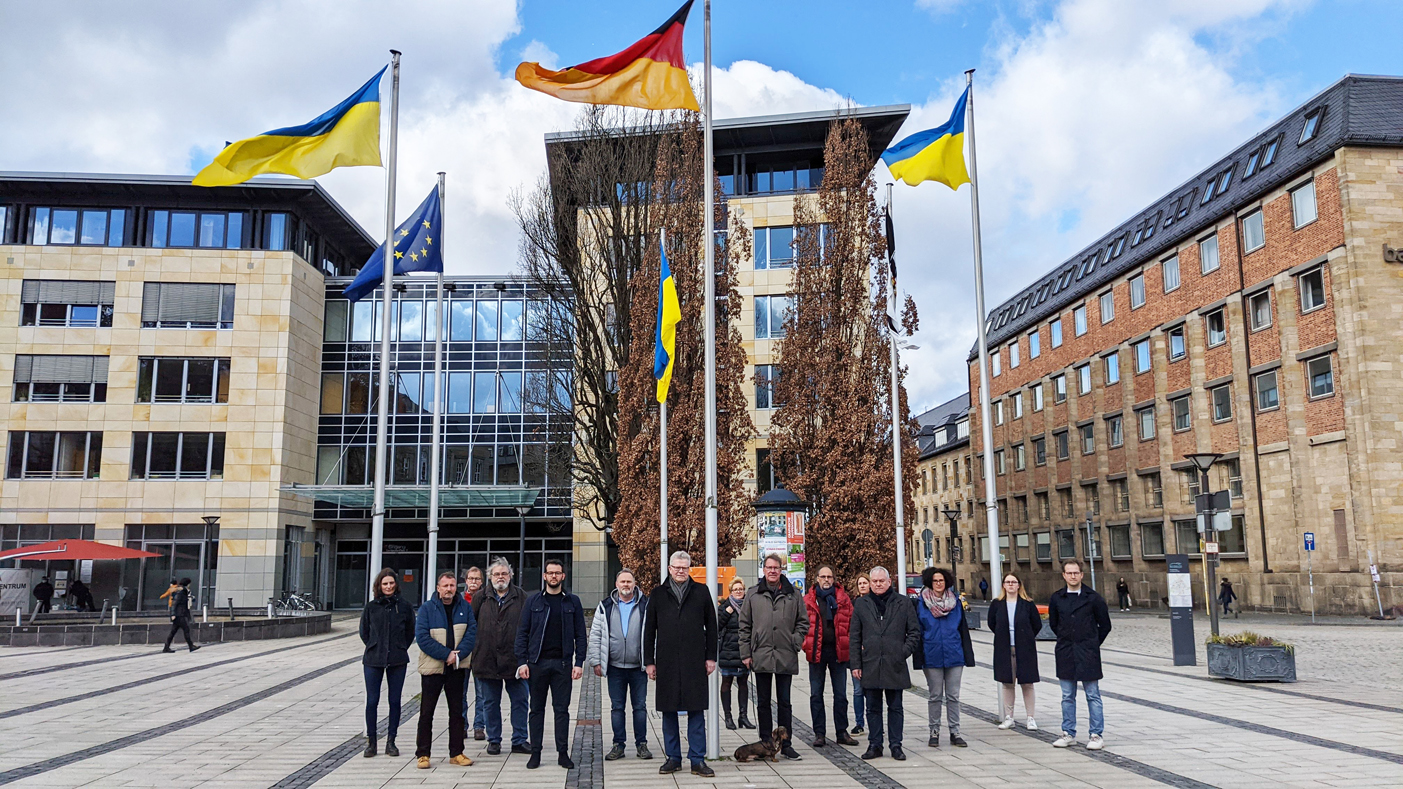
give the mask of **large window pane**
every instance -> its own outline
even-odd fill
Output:
[[[200,219],[199,247],[218,248],[224,246],[225,230],[225,214],[201,214]]]
[[[80,240],[83,245],[102,245],[106,243],[108,214],[105,210],[88,210],[82,212],[82,228]]]
[[[34,211],[32,220],[33,224],[32,232],[30,238],[30,243],[34,245],[47,245],[49,237],[50,217],[50,209],[46,208],[38,208]]]
[[[794,253],[793,245],[794,239],[794,228],[790,226],[769,228],[769,258],[771,266],[787,266],[793,263]]]
[[[401,485],[409,485],[416,484],[417,464],[417,458],[418,446],[394,446],[392,484]]]
[[[423,336],[423,303],[418,301],[404,301],[398,303],[398,309],[399,339],[403,341],[421,341]]]
[[[74,210],[55,209],[52,214],[52,228],[49,242],[56,244],[73,244],[76,239],[78,216],[78,212]]]
[[[420,375],[416,373],[400,373],[395,376],[396,397],[394,401],[396,413],[405,414],[416,414],[421,412]]]
[[[373,317],[374,304],[365,298],[354,304],[352,308],[351,332],[350,337],[353,342],[370,342],[374,339],[373,328]]]
[[[214,394],[214,359],[192,359],[187,362],[185,397],[187,402],[212,402]]]
[[[496,485],[515,485],[520,484],[520,458],[518,446],[510,444],[497,446],[497,476]]]
[[[521,301],[510,300],[501,302],[501,341],[519,341],[523,339],[524,326],[523,305]]]
[[[177,359],[157,359],[155,403],[163,403],[178,402],[182,399],[184,369],[183,360]]]
[[[185,478],[205,478],[207,474],[209,457],[209,434],[203,433],[181,433],[182,440],[180,464],[180,477]]]
[[[225,247],[231,249],[237,249],[243,247],[242,236],[242,226],[243,213],[232,213],[227,216],[226,242]]]
[[[477,301],[476,306],[476,333],[475,340],[480,341],[492,341],[498,338],[498,301]]]
[[[521,398],[522,374],[517,372],[504,372],[499,374],[499,413],[521,414],[522,408]]]
[[[448,389],[447,397],[448,413],[453,414],[465,414],[471,412],[471,381],[472,375],[468,373],[451,373],[447,375]]]
[[[347,338],[349,311],[349,302],[341,300],[328,300],[325,306],[324,337],[327,342],[344,342]]]
[[[341,484],[341,474],[343,470],[341,459],[341,446],[319,446],[317,452],[317,466],[316,485],[336,485]]]
[[[365,372],[347,374],[346,395],[346,401],[345,412],[349,414],[368,414],[371,400],[370,389],[370,374]]]
[[[457,341],[472,341],[472,324],[473,302],[456,300],[450,303],[450,339]]]
[[[195,213],[177,212],[171,212],[170,219],[170,227],[169,246],[174,247],[192,247],[195,243],[196,217]]]
[[[148,478],[170,478],[175,476],[177,467],[177,457],[180,435],[176,433],[150,433],[149,474]]]
[[[489,485],[494,484],[494,472],[495,468],[494,455],[494,447],[490,445],[475,445],[472,449],[470,479],[470,485]]]
[[[47,432],[30,432],[28,436],[28,449],[25,461],[25,476],[47,476],[52,473],[54,468],[57,445],[58,434]]]
[[[770,337],[769,329],[770,325],[769,307],[770,299],[768,296],[757,296],[755,299],[755,317],[754,322],[756,339],[766,339]]]
[[[494,413],[496,409],[496,397],[497,387],[496,374],[491,372],[479,372],[474,374],[474,382],[473,413],[482,414]]]

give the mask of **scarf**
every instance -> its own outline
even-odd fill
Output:
[[[836,593],[837,587],[833,586],[826,590],[821,587],[815,587],[816,596],[816,600],[819,604],[818,609],[823,619],[827,621],[833,621],[838,606],[836,598]]]
[[[737,597],[733,595],[728,598],[728,600],[734,610],[739,611],[743,603],[743,597]]]
[[[894,593],[894,586],[885,593],[879,594],[874,592],[870,593],[873,598],[878,610],[880,617],[885,617],[887,606]]]
[[[958,600],[951,589],[947,588],[942,595],[937,595],[930,587],[921,591],[921,599],[934,617],[939,618],[947,615],[958,604]]]
[[[686,589],[687,581],[679,583],[669,578],[669,585],[670,589],[680,604],[682,603]]]

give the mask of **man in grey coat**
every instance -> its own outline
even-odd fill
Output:
[[[809,626],[807,613],[802,597],[781,573],[786,561],[779,554],[770,554],[764,558],[764,579],[746,594],[739,616],[739,647],[743,663],[755,673],[760,742],[768,741],[772,734],[771,692],[772,682],[778,708],[778,724],[788,732],[780,753],[787,759],[796,760],[802,758],[792,747],[792,715],[791,692],[792,680],[799,670],[799,653]]]
[[[912,685],[907,661],[921,646],[921,630],[915,607],[907,598],[892,587],[889,572],[879,565],[869,572],[871,591],[855,601],[849,640],[850,661],[853,677],[862,683],[869,723],[869,748],[861,758],[868,760],[882,756],[883,742],[882,706],[884,697],[888,708],[887,724],[892,758],[905,761],[902,743],[904,712],[902,693]]]
[[[626,702],[631,699],[637,757],[641,759],[651,759],[652,755],[647,746],[647,732],[648,726],[646,704],[648,678],[642,663],[644,623],[647,615],[648,599],[637,589],[635,575],[625,567],[616,574],[616,590],[599,604],[594,616],[589,637],[586,664],[592,666],[596,677],[607,677],[611,708],[613,747],[604,759],[613,761],[624,757],[627,738]]]

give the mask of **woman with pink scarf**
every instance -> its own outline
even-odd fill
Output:
[[[929,747],[938,748],[940,744],[939,733],[942,702],[947,716],[950,743],[957,747],[966,747],[967,743],[960,735],[960,717],[959,696],[963,667],[975,665],[971,639],[959,596],[953,591],[954,579],[949,569],[931,567],[922,572],[922,592],[916,604],[922,635],[922,649],[919,654],[927,681],[928,694],[928,714],[930,730]]]

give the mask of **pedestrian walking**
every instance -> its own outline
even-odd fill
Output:
[[[1077,682],[1082,682],[1089,714],[1089,739],[1086,746],[1090,751],[1103,749],[1104,717],[1099,685],[1102,674],[1100,647],[1112,629],[1106,602],[1095,590],[1082,585],[1083,574],[1079,561],[1069,560],[1063,563],[1063,577],[1067,587],[1053,593],[1049,601],[1049,626],[1058,637],[1055,648],[1056,670],[1062,693],[1062,736],[1053,742],[1054,747],[1064,748],[1076,743],[1076,700]]]
[[[988,596],[989,584],[987,579],[981,578],[979,582],[979,588],[982,600],[987,600]]]
[[[852,735],[860,735],[865,733],[866,717],[865,713],[866,709],[865,698],[861,681],[849,668],[849,675],[852,676],[853,696],[852,705],[855,725],[851,731]],[[870,579],[866,573],[860,573],[854,583],[856,595],[852,598],[854,602],[871,592]]]
[[[1129,586],[1124,577],[1120,577],[1116,586],[1120,611],[1125,612],[1131,610],[1131,602]]]
[[[770,741],[775,721],[771,706],[772,694],[778,708],[778,724],[787,732],[779,753],[787,759],[796,760],[803,758],[792,748],[792,679],[798,672],[798,656],[809,628],[809,622],[802,599],[781,571],[787,562],[778,553],[765,556],[763,564],[764,577],[746,596],[740,612],[739,642],[743,663],[754,672],[760,741]]]
[[[365,713],[368,743],[363,756],[369,758],[377,755],[377,721],[382,681],[388,681],[388,699],[389,713],[385,752],[390,757],[399,757],[396,739],[401,717],[401,695],[409,661],[408,648],[415,640],[415,614],[413,606],[399,594],[398,576],[394,570],[386,568],[377,573],[373,598],[364,607],[360,621],[359,634],[365,647],[362,663],[367,696]]]
[[[1218,597],[1224,614],[1233,613],[1236,619],[1240,616],[1240,607],[1235,612],[1230,606],[1237,598],[1229,579],[1223,578],[1220,583],[1220,589]]]
[[[808,662],[810,690],[810,707],[812,726],[815,733],[813,747],[824,747],[826,743],[826,728],[824,694],[826,679],[831,680],[834,712],[834,739],[839,745],[858,745],[848,732],[848,702],[846,682],[850,661],[849,644],[852,603],[846,592],[837,583],[832,566],[824,565],[817,570],[816,582],[803,597],[809,627],[802,646]]]
[[[662,715],[665,761],[659,770],[660,774],[676,773],[681,767],[681,746],[678,712],[686,712],[688,754],[692,774],[704,777],[715,777],[715,771],[705,763],[706,738],[704,713],[708,706],[708,676],[717,668],[717,623],[710,590],[690,578],[691,559],[686,551],[677,551],[669,558],[667,579],[650,593],[649,614],[645,622],[643,648],[644,662],[649,679],[655,681],[654,706]]]
[[[850,657],[853,676],[862,682],[870,724],[869,747],[861,758],[868,760],[883,756],[883,737],[886,733],[893,759],[906,760],[902,745],[904,721],[903,693],[911,684],[907,661],[921,646],[921,629],[914,606],[892,588],[890,575],[885,568],[878,566],[869,572],[871,591],[856,601],[850,632]],[[887,706],[887,725],[884,733],[882,713],[884,699]]]
[[[472,608],[478,624],[478,641],[472,656],[472,673],[477,683],[474,687],[483,694],[485,734],[488,744],[485,752],[490,755],[500,754],[503,729],[501,705],[503,692],[508,696],[511,727],[511,753],[530,754],[528,726],[528,682],[516,676],[515,640],[518,631],[525,594],[521,588],[513,584],[513,568],[505,558],[499,557],[488,566],[490,587],[474,599]]]
[[[180,585],[175,578],[171,579],[167,590],[160,595],[160,598],[167,600],[168,608],[168,613],[173,607],[174,603],[173,596],[175,592],[179,590]]]
[[[37,601],[37,613],[49,613],[51,610],[51,601],[54,594],[54,587],[47,576],[43,576],[40,582],[33,588],[33,594]]]
[[[652,755],[647,746],[647,674],[643,667],[642,652],[643,630],[649,600],[636,588],[636,579],[632,570],[625,568],[616,573],[615,590],[598,605],[590,631],[587,662],[597,676],[607,678],[611,707],[613,747],[604,758],[610,762],[624,757],[627,740],[627,718],[624,705],[631,702],[636,754],[639,759],[651,759]]]
[[[1036,606],[1016,574],[1008,573],[1004,576],[1001,592],[989,607],[988,624],[994,635],[993,665],[995,678],[1001,685],[1002,721],[997,728],[1006,730],[1014,726],[1015,683],[1021,688],[1026,716],[1026,727],[1030,732],[1038,729],[1035,719],[1035,686],[1040,680],[1036,647],[1036,636],[1041,631],[1042,620]]]
[[[171,648],[171,644],[177,632],[182,632],[190,652],[196,651],[200,647],[193,642],[189,623],[190,615],[189,603],[190,599],[189,587],[192,582],[191,578],[185,577],[178,582],[176,590],[171,596],[171,619],[172,625],[162,652],[169,653],[176,651]]]
[[[546,698],[549,693],[554,717],[554,737],[559,766],[571,770],[575,766],[569,754],[569,711],[573,681],[581,679],[588,646],[588,634],[579,597],[564,590],[566,574],[563,562],[557,559],[546,559],[543,570],[544,588],[527,598],[516,636],[515,651],[518,664],[517,676],[529,681],[530,697],[529,723],[531,754],[526,766],[530,769],[539,768],[542,754]]]
[[[718,630],[720,634],[719,655],[719,665],[722,676],[721,691],[725,725],[729,729],[752,729],[756,726],[748,719],[748,686],[749,670],[745,665],[740,653],[739,638],[739,614],[746,595],[745,581],[734,577],[730,584],[730,595],[719,602],[717,613]],[[731,694],[733,684],[738,687],[739,715],[738,721],[732,717]]]
[[[928,746],[938,749],[942,701],[944,706],[950,743],[957,747],[966,747],[967,743],[960,735],[961,716],[959,699],[963,669],[975,665],[972,643],[962,604],[954,590],[953,572],[944,568],[928,567],[922,573],[922,591],[916,606],[921,629],[921,665],[927,678],[929,734]]]
[[[475,741],[482,741],[486,739],[485,730],[485,714],[484,691],[480,680],[474,676],[472,680],[474,689],[473,698],[473,737]],[[479,595],[485,584],[484,573],[480,567],[472,566],[465,571],[463,581],[463,599],[471,605],[475,595]]]
[[[449,763],[459,766],[472,766],[472,760],[464,754],[466,735],[464,696],[469,670],[464,662],[475,649],[477,629],[476,620],[471,606],[458,595],[456,575],[452,571],[440,573],[436,582],[436,595],[421,605],[415,622],[415,640],[420,650],[418,669],[421,679],[421,699],[416,746],[417,768],[429,769],[433,731],[433,718],[440,695],[446,695],[449,718]]]

